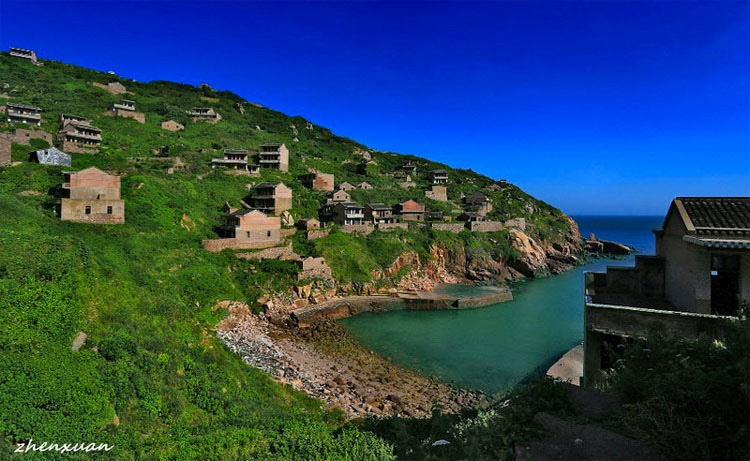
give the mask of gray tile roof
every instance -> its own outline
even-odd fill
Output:
[[[702,235],[729,234],[745,234],[750,233],[750,197],[679,197],[674,200],[681,202],[689,218],[696,230],[696,234]]]

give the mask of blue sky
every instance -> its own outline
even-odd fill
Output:
[[[334,2],[113,2],[46,2],[1,0],[0,5],[0,45],[33,48],[44,58],[60,60],[141,80],[172,80],[234,91],[249,100],[294,115],[300,115],[377,149],[415,154],[508,180],[571,214],[663,214],[674,195],[750,195],[750,2],[592,2]]]

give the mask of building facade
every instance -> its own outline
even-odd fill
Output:
[[[124,203],[120,196],[120,177],[109,174],[95,167],[91,167],[80,171],[63,171],[64,181],[62,186],[63,194],[60,204],[60,216],[62,220],[106,224],[119,224],[125,222]]]
[[[584,383],[588,386],[596,385],[601,376],[601,370],[607,368],[614,361],[607,354],[605,343],[616,344],[626,338],[643,336],[653,331],[693,338],[703,334],[715,337],[721,336],[721,320],[736,316],[741,305],[750,301],[750,197],[679,197],[672,202],[661,229],[654,231],[656,242],[656,255],[636,255],[634,267],[609,267],[605,273],[586,273],[586,299],[584,311]]]
[[[17,57],[30,60],[32,63],[37,64],[38,62],[37,56],[34,50],[11,47],[9,52],[10,56]]]
[[[364,207],[354,202],[340,202],[335,204],[332,209],[332,218],[333,222],[341,226],[356,226],[364,224]]]
[[[448,174],[446,170],[433,170],[432,173],[432,185],[446,185],[449,181]]]
[[[42,109],[38,107],[13,103],[6,103],[5,118],[7,122],[16,123],[20,123],[39,126],[41,125],[42,117],[41,115]]]
[[[98,147],[102,141],[101,130],[89,123],[87,119],[78,116],[66,114],[62,114],[60,118],[60,130],[57,135],[58,147],[62,150],[77,153],[94,153],[98,152]]]
[[[382,203],[370,203],[365,205],[364,211],[366,220],[375,224],[379,224],[383,223],[386,224],[395,222],[395,219],[393,215],[393,209],[390,205],[386,205]]]
[[[223,158],[213,158],[211,162],[212,168],[220,167],[224,167],[236,170],[255,174],[259,173],[258,166],[248,163],[249,151],[242,149],[225,149],[224,152]]]
[[[408,200],[396,206],[397,213],[401,215],[402,221],[425,221],[425,206],[420,204],[413,200]]]
[[[258,210],[248,209],[241,209],[230,213],[223,228],[226,237],[234,239],[241,243],[276,243],[281,241],[281,223],[279,217],[268,216],[264,213]]]
[[[287,172],[289,168],[289,152],[287,147],[282,143],[267,143],[260,146],[257,159],[260,167],[274,169]]]
[[[292,190],[281,182],[263,182],[254,187],[251,199],[252,207],[268,214],[279,215],[283,212],[292,208]]]
[[[314,172],[298,177],[304,186],[313,190],[329,192],[334,190],[334,175],[318,172]]]

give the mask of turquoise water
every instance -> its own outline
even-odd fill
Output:
[[[545,371],[560,355],[582,341],[583,271],[604,270],[607,265],[632,265],[632,256],[626,259],[612,260],[601,259],[559,275],[542,279],[522,281],[512,285],[514,300],[478,309],[455,311],[408,311],[398,310],[380,314],[367,313],[339,321],[342,325],[357,336],[363,345],[405,367],[414,369],[428,375],[435,375],[450,383],[491,392],[505,391],[530,376]],[[653,252],[653,237],[650,230],[661,226],[661,217],[576,217],[583,236],[593,232],[600,238],[628,244],[648,253]],[[445,288],[456,294],[478,289],[476,287],[454,286]]]

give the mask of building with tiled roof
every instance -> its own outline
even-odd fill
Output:
[[[654,231],[656,243],[656,255],[636,255],[634,267],[609,267],[605,273],[586,273],[586,299],[584,315],[584,381],[587,386],[599,381],[602,364],[611,362],[604,344],[616,345],[624,338],[644,336],[652,332],[696,338],[700,335],[721,338],[723,318],[738,316],[740,306],[750,301],[750,197],[678,197],[672,201],[661,228]]]

